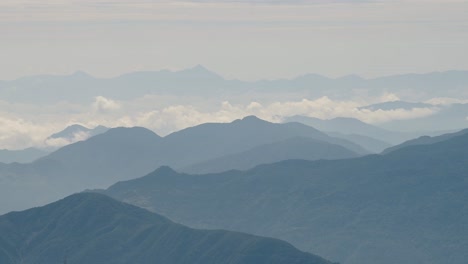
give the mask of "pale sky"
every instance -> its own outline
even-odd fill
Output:
[[[44,74],[67,74],[80,69],[98,77],[108,77],[139,70],[181,69],[200,64],[228,78],[235,78],[247,80],[292,77],[306,73],[316,73],[334,77],[353,74],[369,77],[412,72],[425,72],[449,70],[468,70],[468,1],[454,0],[408,0],[366,1],[298,0],[294,1],[262,0],[218,1],[97,0],[0,0],[0,80],[13,79],[26,75]]]

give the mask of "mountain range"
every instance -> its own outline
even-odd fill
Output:
[[[468,257],[468,209],[466,205],[468,200],[468,134],[461,134],[433,144],[407,146],[384,155],[371,155],[351,159],[314,161],[292,160],[259,166],[247,171],[230,171],[221,173],[192,175],[179,173],[167,167],[163,167],[141,178],[117,183],[106,190],[100,191],[117,199],[143,207],[166,216],[175,221],[195,228],[224,229],[245,232],[284,239],[302,250],[316,253],[327,258],[349,264],[381,263],[385,264],[444,263],[463,264]]]
[[[453,98],[468,97],[466,87],[468,87],[468,72],[459,71],[436,72],[424,74],[414,74],[398,75],[368,79],[357,77],[330,78],[314,74],[308,74],[291,79],[251,81],[227,80],[199,65],[192,68],[179,71],[173,71],[165,70],[149,72],[134,72],[111,78],[96,78],[83,72],[77,72],[73,74],[64,76],[44,75],[25,77],[14,80],[0,82],[0,96],[4,101],[30,103],[48,103],[64,101],[73,102],[88,102],[97,96],[104,96],[121,100],[127,100],[150,94],[164,94],[226,98],[231,96],[249,92],[262,93],[299,93],[306,98],[326,96],[333,98],[349,98],[357,92],[379,96],[383,93],[395,93],[405,98],[420,101],[428,100],[435,97],[449,97]]]
[[[272,263],[281,264],[331,264],[330,262],[311,254],[299,251],[289,244],[280,240],[221,230],[196,230],[174,223],[166,218],[137,207],[116,201],[104,195],[89,193],[81,193],[72,195],[49,205],[20,212],[12,212],[0,217],[0,264],[72,263],[103,264],[144,263],[211,264],[225,263],[230,264]]]
[[[11,163],[15,162],[20,163],[29,163],[47,155],[61,147],[69,144],[88,139],[90,137],[106,132],[109,128],[102,126],[98,126],[92,129],[77,124],[69,126],[62,130],[47,137],[44,141],[44,145],[40,147],[30,147],[25,149],[13,150],[6,149],[0,150],[0,163]]]
[[[243,152],[224,156],[185,167],[180,170],[193,173],[207,173],[222,172],[228,170],[245,170],[250,169],[260,164],[264,164],[277,162],[292,159],[318,160],[323,159],[341,159],[357,157],[360,155],[350,150],[338,145],[303,137],[295,137],[281,141],[258,146]]]
[[[293,116],[284,118],[283,122],[299,122],[313,127],[336,137],[344,138],[357,143],[376,153],[378,153],[389,147],[420,136],[429,135],[439,135],[444,133],[444,131],[437,131],[433,126],[429,129],[424,131],[418,130],[402,132],[385,129],[378,126],[369,124],[355,118],[351,118],[341,117],[329,119],[322,119],[304,116]]]
[[[31,147],[32,148],[28,148],[19,150],[12,150],[4,149],[0,150],[0,163],[11,163],[15,162],[22,163],[27,163],[32,162],[41,157],[46,156],[49,152],[45,150],[40,149]]]
[[[46,138],[46,140],[61,139],[74,143],[73,141],[77,136],[77,134],[85,134],[86,137],[84,139],[100,134],[105,133],[109,128],[99,125],[92,129],[86,127],[78,124],[68,126],[63,130],[53,134]]]
[[[295,158],[333,159],[358,156],[368,153],[363,147],[346,140],[332,137],[311,127],[298,123],[279,124],[267,122],[251,116],[231,123],[209,123],[182,130],[164,137],[159,136],[146,128],[115,128],[86,140],[65,146],[56,151],[29,164],[0,164],[0,178],[2,182],[0,196],[6,199],[0,199],[0,211],[23,209],[47,203],[74,192],[89,188],[101,188],[109,186],[118,181],[135,178],[148,173],[160,166],[165,165],[188,171],[192,168],[197,171],[219,171],[236,168],[247,168],[263,163]],[[210,161],[236,154],[241,159],[225,166],[218,163],[217,168],[210,168]],[[242,162],[242,156],[246,151],[253,158],[246,163]],[[308,148],[294,149],[299,141],[307,144]],[[27,199],[24,194],[34,195],[34,199]],[[260,155],[259,151],[266,151]]]
[[[431,137],[429,136],[424,136],[420,137],[410,140],[404,142],[398,145],[385,149],[382,153],[385,154],[392,152],[396,150],[410,146],[419,145],[428,145],[440,142],[445,141],[452,138],[463,135],[468,134],[468,129],[466,129],[453,133],[449,133],[438,136]]]

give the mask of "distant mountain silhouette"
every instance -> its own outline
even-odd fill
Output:
[[[413,138],[413,135],[390,131],[373,125],[371,125],[354,118],[348,118],[340,117],[326,120],[312,117],[302,116],[294,116],[285,118],[284,122],[299,122],[308,125],[325,132],[330,132],[339,133],[343,135],[353,135],[370,137],[372,141],[378,140],[388,144],[397,144],[409,139]]]
[[[44,142],[47,147],[53,150],[78,141],[82,141],[87,139],[93,136],[101,134],[106,132],[109,128],[102,126],[98,126],[92,129],[83,126],[81,125],[75,124],[65,128],[65,129],[59,132],[53,134],[46,138]]]
[[[47,163],[51,161],[55,162],[59,162],[66,171],[59,171],[56,173],[67,173],[80,178],[73,179],[82,183],[83,188],[88,184],[106,185],[118,179],[128,178],[135,173],[146,173],[152,170],[160,164],[157,160],[159,145],[161,141],[161,137],[148,129],[140,127],[126,128],[121,127],[108,130],[107,132],[90,138],[90,139],[66,146],[35,162],[38,164]]]
[[[46,156],[49,152],[47,151],[35,148],[25,148],[27,149],[17,150],[10,150],[4,149],[0,150],[0,163],[13,163],[11,162],[26,163],[32,162],[35,160],[41,157]]]
[[[428,134],[427,131],[434,131],[434,128],[447,131],[445,133],[463,129],[468,127],[468,104],[453,104],[451,105],[439,105],[434,107],[432,115],[412,119],[394,120],[380,124],[381,127],[405,132],[423,131],[423,135],[437,136],[442,133]]]
[[[191,95],[209,97],[219,97],[236,95],[247,92],[264,93],[287,93],[298,92],[308,98],[326,96],[333,98],[349,98],[354,95],[356,90],[362,91],[371,96],[379,96],[383,93],[388,92],[415,97],[417,94],[417,100],[423,101],[436,97],[467,98],[468,94],[466,90],[468,83],[468,71],[453,71],[418,74],[397,75],[370,79],[365,79],[355,76],[349,76],[335,79],[313,74],[308,74],[291,79],[265,80],[252,82],[235,80],[227,80],[199,65],[195,67],[179,71],[172,71],[166,70],[128,73],[114,78],[95,78],[83,72],[63,76],[45,75],[26,77],[9,81],[0,81],[0,96],[3,100],[12,102],[49,103],[64,101],[88,103],[97,96],[103,96],[123,100],[133,99],[148,94]]]
[[[385,264],[441,263],[464,264],[468,256],[468,191],[468,133],[433,144],[408,146],[384,155],[373,155],[352,159],[324,161],[285,161],[273,164],[260,166],[244,172],[232,171],[215,174],[197,175],[181,174],[166,168],[137,179],[118,183],[107,189],[105,193],[124,201],[158,212],[180,223],[199,228],[219,228],[246,232],[283,239],[302,249],[317,253],[327,258],[350,264],[380,263]]]
[[[289,244],[279,240],[220,230],[212,231],[191,229],[173,222],[163,217],[140,208],[119,202],[101,194],[79,193],[43,207],[7,214],[0,217],[0,264],[32,263],[62,263],[65,259],[67,263],[108,264],[126,263],[205,264],[246,264],[250,263],[305,264],[332,264],[319,257],[298,250]]]
[[[388,143],[381,140],[377,139],[367,136],[356,134],[344,134],[337,132],[327,132],[327,134],[333,137],[346,139],[347,140],[355,143],[361,146],[372,153],[379,153],[383,151],[383,150],[392,146],[392,145]]]
[[[356,144],[346,140],[331,137],[320,131],[311,127],[298,123],[278,124],[265,121],[253,116],[249,116],[240,120],[236,120],[231,123],[207,123],[179,131],[171,134],[165,137],[161,147],[166,150],[164,156],[167,161],[163,164],[179,168],[231,154],[247,151],[254,147],[284,140],[294,137],[304,137],[342,146],[360,155],[367,154],[368,151]]]
[[[76,124],[67,127],[63,130],[59,132],[55,133],[51,135],[45,139],[45,146],[38,148],[31,147],[29,148],[18,150],[8,150],[6,149],[0,150],[0,163],[11,163],[15,162],[22,163],[29,163],[47,155],[60,147],[79,141],[85,140],[93,136],[106,132],[109,128],[102,126],[98,126],[92,129],[90,129],[81,125]]]
[[[468,134],[468,129],[465,129],[458,132],[446,134],[439,136],[432,137],[428,136],[424,136],[404,142],[401,144],[385,149],[382,153],[383,154],[387,154],[396,150],[410,146],[417,145],[427,145],[436,143],[448,140],[449,139],[462,135]]]
[[[194,173],[207,173],[220,172],[232,169],[244,170],[249,169],[261,164],[272,163],[285,160],[296,159],[312,160],[327,159],[336,159],[357,157],[359,155],[341,146],[321,141],[314,140],[309,138],[296,137],[281,141],[258,146],[244,152],[232,154],[183,168],[182,171]]]
[[[360,110],[365,109],[373,111],[381,110],[385,111],[394,110],[400,109],[409,110],[416,108],[430,108],[434,107],[434,105],[423,103],[414,102],[396,101],[388,101],[390,102],[385,102],[362,107],[359,107]]]
[[[332,155],[328,152],[323,152],[323,156],[313,155],[316,159],[333,157],[340,158],[347,157],[349,153],[355,153],[361,155],[368,153],[362,147],[347,140],[331,137],[313,128],[299,123],[279,124],[272,123],[253,117],[247,117],[230,123],[208,123],[179,131],[162,138],[150,130],[143,128],[115,128],[84,141],[77,142],[66,146],[30,164],[14,165],[0,165],[0,178],[3,182],[0,186],[0,212],[11,210],[25,209],[34,206],[42,205],[74,192],[89,188],[105,188],[118,181],[132,179],[149,173],[159,166],[166,165],[179,169],[221,157],[248,151],[258,146],[278,142],[297,137],[304,137],[327,144],[333,144],[342,149],[344,153]],[[257,156],[251,163],[256,165],[268,160]],[[26,199],[24,194],[34,196],[34,199]],[[302,152],[306,158],[311,158],[310,153]],[[274,156],[271,152],[264,155]],[[219,165],[217,169],[223,169]]]
[[[48,137],[50,139],[64,138],[65,139],[73,139],[74,135],[77,133],[88,133],[90,137],[91,136],[94,136],[105,132],[110,129],[109,128],[102,126],[98,126],[92,129],[90,129],[81,125],[75,124],[65,128],[65,129],[59,132],[55,133]]]

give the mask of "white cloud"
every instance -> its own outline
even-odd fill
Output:
[[[400,97],[393,93],[389,93],[387,92],[383,94],[380,98],[380,102],[384,102],[399,101],[400,99]]]
[[[86,134],[77,134],[71,139],[44,140],[49,136],[72,124],[81,124],[88,127],[103,125],[110,127],[125,126],[142,126],[151,129],[161,136],[188,127],[208,122],[229,122],[250,115],[255,115],[263,119],[274,122],[280,122],[283,117],[297,115],[302,115],[327,119],[338,117],[353,117],[369,123],[380,123],[395,120],[418,118],[436,113],[439,108],[417,108],[409,110],[399,109],[387,111],[381,110],[374,111],[367,109],[359,109],[359,107],[387,99],[395,99],[396,95],[388,94],[364,100],[334,100],[326,96],[315,99],[286,99],[282,101],[273,101],[247,100],[241,102],[227,101],[216,101],[211,98],[209,102],[198,99],[194,99],[190,102],[176,98],[152,96],[147,96],[130,101],[117,101],[100,96],[90,105],[79,106],[62,103],[45,107],[34,105],[23,105],[11,104],[4,102],[0,104],[0,148],[18,149],[33,146],[60,146],[88,138]],[[71,106],[74,111],[67,111]]]
[[[121,105],[118,102],[111,99],[106,98],[102,96],[96,96],[93,105],[94,110],[99,113],[104,113],[120,109]]]
[[[49,147],[58,148],[67,145],[80,141],[86,140],[90,137],[89,133],[84,131],[80,131],[75,133],[74,133],[71,138],[48,138],[44,140],[44,145],[45,147]]]

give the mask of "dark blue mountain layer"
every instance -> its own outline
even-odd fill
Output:
[[[332,264],[321,258],[298,250],[289,244],[279,240],[220,230],[212,231],[191,229],[172,222],[166,218],[137,207],[119,202],[100,194],[80,193],[40,208],[36,208],[21,212],[15,212],[0,216],[0,264],[72,263],[101,264],[147,263],[186,264],[251,264],[255,263],[300,264]]]
[[[219,228],[253,233],[283,239],[302,249],[317,253],[327,258],[350,264],[380,263],[385,264],[443,263],[464,264],[468,255],[468,134],[463,134],[434,144],[409,146],[384,155],[372,155],[354,159],[323,161],[286,161],[268,165],[263,165],[244,172],[238,171],[201,175],[181,174],[165,167],[139,179],[117,183],[104,192],[123,201],[147,208],[167,216],[176,221],[193,227],[206,228]]]

